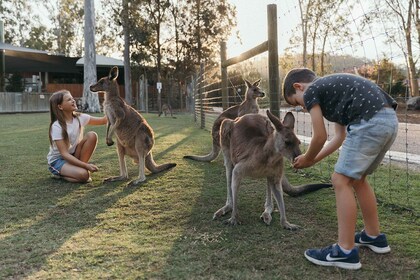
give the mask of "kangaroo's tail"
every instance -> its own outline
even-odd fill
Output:
[[[210,162],[217,158],[220,153],[221,147],[220,149],[220,145],[216,142],[213,142],[212,150],[209,154],[201,156],[197,155],[185,155],[184,158],[190,159],[203,162]]]
[[[230,148],[231,133],[235,123],[234,120],[229,119],[225,119],[222,123],[220,129],[220,138],[221,146]]]
[[[297,186],[292,186],[285,175],[282,178],[282,187],[284,192],[290,196],[296,197],[305,194],[316,191],[320,189],[327,188],[331,188],[332,184],[328,183],[310,184],[301,185]]]
[[[176,163],[169,163],[158,165],[156,163],[153,158],[152,153],[151,151],[146,157],[145,162],[146,167],[150,172],[154,174],[157,173],[170,169],[176,166]]]

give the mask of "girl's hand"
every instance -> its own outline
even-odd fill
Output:
[[[93,164],[89,163],[87,163],[86,168],[88,170],[92,172],[95,172],[99,170],[97,166]]]

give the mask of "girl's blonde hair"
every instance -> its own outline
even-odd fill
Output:
[[[72,94],[67,90],[61,90],[52,94],[49,100],[50,106],[50,114],[49,137],[49,141],[52,146],[53,142],[51,135],[51,131],[53,123],[56,121],[61,125],[62,129],[62,135],[63,139],[67,146],[69,146],[69,138],[67,130],[67,126],[63,111],[58,108],[58,105],[62,104],[64,95],[68,94]],[[73,111],[73,116],[76,117],[79,122],[79,129],[81,125],[79,118],[80,113],[74,112]]]

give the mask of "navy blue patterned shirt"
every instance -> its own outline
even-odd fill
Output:
[[[397,105],[396,101],[385,92],[375,83],[360,76],[349,74],[333,74],[318,78],[308,87],[304,93],[304,101],[306,109],[310,111],[315,104],[319,104],[321,108],[324,117],[329,121],[345,125],[360,123],[361,119],[368,120],[381,109],[386,106],[396,109]]]

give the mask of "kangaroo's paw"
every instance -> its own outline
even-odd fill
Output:
[[[127,179],[129,179],[123,176],[114,176],[112,177],[106,178],[105,177],[104,182],[109,182],[122,181]]]
[[[239,220],[235,217],[232,217],[227,220],[223,222],[225,223],[225,224],[233,226],[239,225],[241,224]]]
[[[213,216],[213,220],[214,220],[221,217],[225,215],[233,209],[228,205],[225,205],[225,206],[216,211]]]
[[[287,229],[292,231],[296,230],[300,228],[298,225],[292,224],[286,221],[284,222],[281,223],[281,224],[284,229]]]
[[[114,141],[110,140],[109,141],[107,138],[106,143],[108,146],[112,146],[114,143]]]
[[[263,222],[267,225],[271,225],[270,224],[272,220],[272,217],[270,213],[265,211],[264,211],[260,217]]]
[[[142,179],[138,178],[140,179],[133,180],[130,182],[129,182],[127,186],[133,186],[138,185],[142,183],[146,182],[146,178]]]

